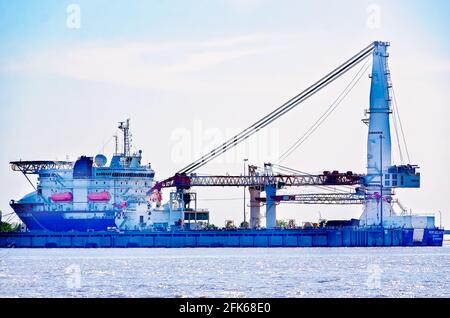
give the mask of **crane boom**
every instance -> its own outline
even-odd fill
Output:
[[[376,200],[378,203],[381,199],[389,204],[393,201],[389,198],[380,196],[379,193],[374,194],[360,193],[355,193],[320,193],[298,194],[294,194],[276,195],[269,197],[276,202],[284,202],[300,204],[342,204],[346,205],[351,204],[365,204],[369,200]],[[258,197],[255,201],[266,202],[268,198],[262,197]]]
[[[230,187],[257,187],[262,188],[268,184],[276,185],[279,188],[283,187],[314,186],[322,185],[329,186],[358,185],[363,182],[363,176],[351,173],[341,173],[337,172],[314,175],[266,175],[234,176],[204,176],[190,175],[190,176],[179,174],[160,182],[156,183],[149,192],[150,193],[155,190],[159,191],[163,188],[174,187],[181,189],[187,189],[191,187],[207,186]]]
[[[277,202],[284,202],[300,204],[360,204],[364,204],[366,199],[368,199],[367,195],[363,194],[351,193],[314,193],[310,194],[300,194],[278,195],[270,197]],[[258,201],[265,202],[266,198],[263,197],[255,199]]]

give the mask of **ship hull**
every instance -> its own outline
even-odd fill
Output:
[[[115,220],[115,211],[40,211],[36,211],[31,204],[19,204],[11,204],[11,206],[22,221],[26,226],[29,231],[44,231],[59,232],[78,231],[82,232],[93,231],[105,231],[112,227],[116,227]]]
[[[124,248],[131,247],[154,248],[162,248],[231,247],[236,248],[243,247],[247,248],[276,247],[360,247],[427,246],[442,246],[442,239],[444,231],[439,229],[431,230],[425,230],[421,240],[414,239],[414,229],[378,229],[360,228],[322,229],[270,230],[221,230],[217,231],[211,230],[175,231],[171,232],[159,231],[95,232],[87,234],[82,232],[61,233],[0,233],[0,247],[37,248],[53,247],[68,248]]]

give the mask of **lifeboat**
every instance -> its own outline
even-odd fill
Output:
[[[72,193],[70,192],[66,192],[64,193],[56,193],[51,195],[50,198],[53,202],[67,202],[72,201]]]
[[[125,201],[124,201],[119,204],[113,204],[115,208],[116,207],[118,209],[122,209],[126,207],[127,206],[127,202]]]
[[[101,192],[89,193],[88,196],[87,195],[89,201],[99,202],[104,201],[109,201],[111,196],[110,197],[110,193],[106,191]]]

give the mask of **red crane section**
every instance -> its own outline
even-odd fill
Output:
[[[175,187],[179,189],[187,189],[192,187],[205,186],[211,187],[212,186],[224,187],[228,186],[237,187],[243,186],[248,187],[262,188],[266,185],[274,185],[278,188],[296,186],[316,186],[321,185],[328,186],[357,185],[362,183],[363,179],[363,175],[353,174],[352,172],[340,173],[337,171],[316,175],[285,175],[281,174],[277,175],[262,175],[238,176],[223,175],[219,176],[204,176],[179,174],[160,182],[156,183],[149,192],[153,192],[155,190],[160,191],[162,188]]]

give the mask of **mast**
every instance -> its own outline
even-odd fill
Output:
[[[115,148],[114,155],[117,155],[118,153],[118,135],[116,134],[113,136],[115,140]]]
[[[129,131],[130,127],[130,119],[128,119],[124,122],[119,122],[119,124],[118,128],[122,130],[123,134],[123,155],[126,156],[130,156],[131,154],[131,135]]]

